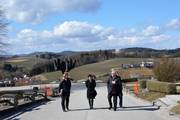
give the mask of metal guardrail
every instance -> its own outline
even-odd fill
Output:
[[[175,82],[176,86],[180,86],[180,83],[176,83]]]
[[[47,97],[45,93],[44,94],[32,92],[28,92],[30,93],[22,93],[24,94],[20,97],[21,96],[17,93],[18,94],[4,94],[0,96],[0,104],[2,104],[4,106],[11,106],[16,107],[18,106],[20,102],[19,102],[20,100],[33,102],[34,101],[38,100],[40,97],[43,99],[47,99]],[[38,96],[39,98],[37,98]]]
[[[32,85],[28,86],[14,87],[0,87],[0,104],[3,104],[11,106],[16,107],[20,104],[19,101],[24,100],[24,101],[28,101],[32,102],[37,100],[38,98],[47,99],[48,94],[47,90],[50,88],[52,95],[50,96],[57,96],[58,94],[58,90],[59,84],[45,84],[43,85]],[[123,82],[123,87],[126,92],[131,92],[131,86],[127,85],[124,83]],[[81,88],[84,81],[82,81],[78,83],[72,83],[78,85],[75,85]],[[102,81],[99,80],[97,83],[100,84],[107,84]]]
[[[20,104],[19,101],[27,101],[31,102],[41,99],[39,98],[43,99],[47,99],[47,91],[46,87],[51,87],[52,89],[52,90],[58,87],[60,85],[56,84],[48,84],[44,85],[32,85],[28,86],[14,87],[4,87],[0,88],[0,105],[3,106],[11,106],[16,107]]]

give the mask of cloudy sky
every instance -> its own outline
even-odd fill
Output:
[[[85,50],[108,49],[114,48],[116,49],[130,47],[146,47],[160,49],[168,49],[180,47],[180,0],[0,0],[0,4],[5,11],[8,20],[10,24],[8,28],[9,30],[7,42],[10,44],[6,49],[8,54],[14,54],[29,53],[37,51],[43,51],[58,52],[66,50],[71,50],[80,51]]]

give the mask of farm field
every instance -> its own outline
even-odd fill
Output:
[[[121,64],[138,63],[142,61],[142,59],[138,58],[121,58],[117,59],[107,60],[106,61],[90,64],[84,65],[76,68],[70,71],[70,77],[72,77],[75,81],[87,78],[88,74],[93,74],[97,76],[105,75],[103,74],[108,74],[112,68],[121,68]],[[63,74],[59,71],[55,71],[57,72],[52,72],[40,74],[43,76],[47,79],[50,80],[55,80],[59,79],[62,75]],[[130,71],[128,70],[123,70],[125,75],[128,76],[126,75],[133,72],[138,73],[142,73],[142,71],[146,74],[152,74],[152,71],[148,69],[142,69],[138,68],[136,69],[131,69]]]

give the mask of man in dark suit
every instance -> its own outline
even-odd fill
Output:
[[[112,70],[112,71],[107,83],[108,95],[109,109],[113,108],[112,107],[112,98],[113,96],[114,111],[118,110],[117,109],[117,96],[119,96],[120,92],[119,93],[120,87],[120,82],[121,78],[117,75],[115,70]]]
[[[68,76],[68,74],[66,71],[63,76],[63,78],[59,85],[59,93],[61,97],[61,103],[62,109],[65,113],[66,112],[66,108],[69,112],[69,101],[71,86],[71,80]]]

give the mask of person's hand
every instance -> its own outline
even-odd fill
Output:
[[[60,92],[59,91],[58,96],[61,96],[63,94]]]

